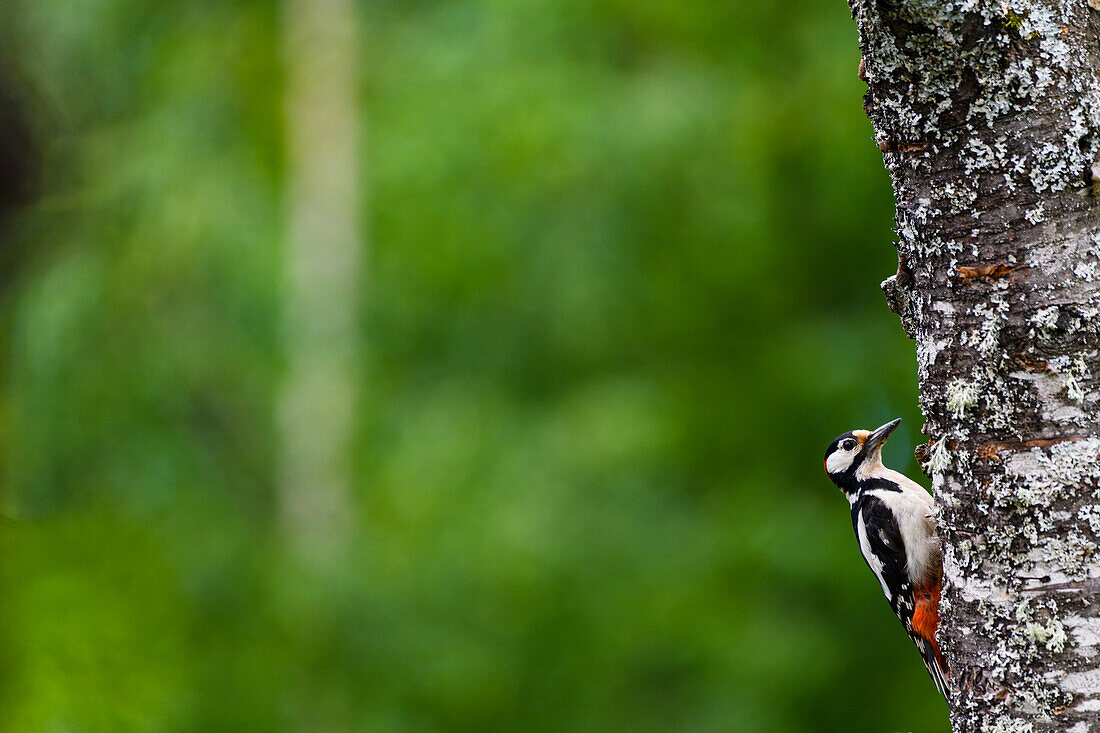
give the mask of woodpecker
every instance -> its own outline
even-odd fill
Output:
[[[939,621],[939,603],[942,584],[941,545],[934,526],[935,505],[929,493],[917,483],[882,464],[881,450],[888,437],[902,420],[896,419],[872,431],[856,430],[839,435],[827,448],[824,463],[826,474],[849,500],[853,526],[863,558],[876,577],[892,609],[919,651],[926,667],[941,694],[948,696],[949,668],[935,637]]]

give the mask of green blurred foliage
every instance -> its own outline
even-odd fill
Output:
[[[809,0],[788,4],[635,0],[374,0],[361,2],[365,260],[353,550],[324,573],[300,563],[279,531],[273,464],[279,451],[273,408],[284,364],[279,328],[285,188],[279,7],[260,0],[14,0],[0,9],[3,68],[42,144],[37,198],[3,219],[0,402],[5,507],[16,519],[0,529],[0,697],[8,730],[525,730],[844,731],[947,730],[946,710],[857,553],[846,504],[819,469],[824,446],[840,431],[907,418],[886,453],[890,463],[917,476],[909,450],[919,439],[913,352],[876,286],[894,267],[890,188],[861,109],[856,32],[843,3]]]

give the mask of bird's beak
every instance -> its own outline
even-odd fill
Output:
[[[888,437],[900,423],[902,419],[898,418],[881,426],[871,433],[866,440],[864,444],[864,450],[871,453],[879,449],[886,441]]]

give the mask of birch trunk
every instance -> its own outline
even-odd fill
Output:
[[[849,0],[863,49],[859,75],[870,85],[864,102],[896,194],[899,271],[882,286],[916,346],[922,407],[930,443],[919,450],[940,508],[939,528],[945,544],[945,589],[940,636],[953,670],[952,722],[955,731],[1100,731],[1100,369],[1100,163],[1100,45],[1097,0]]]
[[[364,237],[359,213],[361,204],[359,186],[356,9],[352,0],[283,0],[286,68],[286,113],[288,216],[285,259],[286,283],[284,325],[288,373],[277,400],[281,442],[278,472],[283,524],[296,551],[310,561],[332,561],[347,547],[354,510],[351,499],[351,443],[354,426],[359,342],[356,318]]]

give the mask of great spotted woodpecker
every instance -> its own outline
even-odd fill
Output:
[[[842,434],[831,443],[825,453],[825,472],[849,500],[853,525],[862,555],[879,582],[894,612],[917,647],[936,686],[946,698],[948,694],[949,668],[935,637],[939,621],[939,606],[942,578],[941,546],[934,527],[935,506],[929,493],[914,481],[882,465],[881,450],[887,438],[901,421],[897,418],[873,431],[855,430]]]

